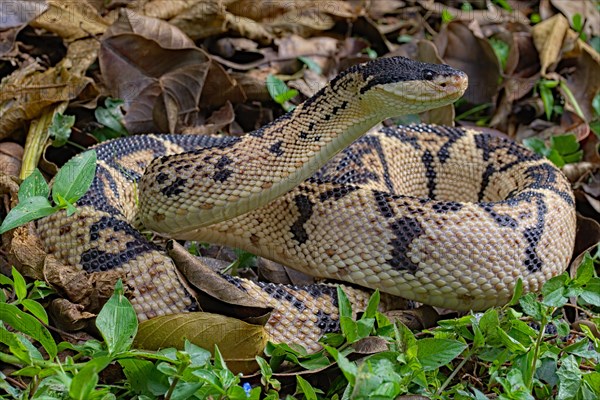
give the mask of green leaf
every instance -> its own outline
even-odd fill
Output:
[[[56,175],[54,184],[52,188],[52,196],[55,203],[60,204],[59,194],[66,202],[73,204],[85,194],[93,181],[96,169],[96,153],[94,149],[80,154],[67,162],[59,171]]]
[[[78,400],[86,400],[91,398],[91,394],[95,389],[99,379],[98,373],[100,372],[108,366],[112,360],[112,358],[108,356],[101,356],[93,359],[87,362],[85,366],[73,377],[69,389],[69,394],[71,398]]]
[[[28,365],[32,363],[32,359],[34,358],[31,354],[29,349],[24,343],[21,339],[26,339],[21,336],[21,337],[15,333],[11,332],[4,328],[4,326],[0,323],[0,342],[8,346],[10,352],[22,362]]]
[[[30,336],[41,344],[52,359],[57,355],[57,346],[49,331],[34,317],[22,311],[12,304],[0,303],[0,314],[2,321],[6,323],[16,330]]]
[[[21,202],[27,198],[38,196],[47,198],[50,192],[49,187],[46,181],[40,171],[36,168],[28,177],[24,179],[19,188],[18,197]]]
[[[56,210],[50,203],[46,197],[35,196],[27,198],[23,201],[21,201],[12,209],[10,211],[0,226],[0,235],[19,226],[23,225],[34,220],[53,214]]]
[[[318,74],[322,74],[322,69],[319,64],[309,57],[305,56],[299,56],[298,59],[302,62],[311,70],[317,73]]]
[[[120,279],[116,284],[114,293],[101,310],[96,319],[96,325],[107,345],[110,354],[114,355],[129,349],[137,332],[138,324],[136,313],[128,299],[123,294],[123,284]]]
[[[442,22],[447,24],[448,23],[455,19],[455,16],[446,8],[445,7],[442,11]]]
[[[48,317],[46,311],[42,305],[36,301],[29,299],[24,299],[20,302],[25,308],[27,310],[33,315],[47,325],[49,324]]]
[[[417,341],[418,348],[417,357],[425,371],[433,370],[447,364],[463,352],[467,348],[466,344],[456,340],[450,339],[425,338]]]
[[[597,92],[592,101],[592,105],[594,112],[594,114],[598,117],[600,117],[600,92]],[[600,41],[600,37],[597,37],[599,40]]]
[[[582,382],[582,374],[579,368],[579,364],[578,363],[573,355],[569,355],[563,359],[560,367],[557,372],[559,379],[557,400],[575,399],[578,391]]]
[[[540,96],[542,100],[547,120],[550,120],[551,118],[554,105],[554,98],[553,94],[551,90],[548,86],[544,85],[540,85],[539,88],[540,92]]]
[[[519,277],[515,286],[512,297],[508,304],[506,305],[511,306],[516,305],[521,297],[523,293],[523,283],[521,277]]]
[[[266,83],[268,91],[274,101],[281,105],[298,95],[298,91],[294,89],[290,89],[284,81],[278,78],[271,74],[270,73],[267,77]]]
[[[12,270],[12,274],[14,285],[14,291],[20,303],[27,295],[27,285],[25,279],[13,265]]]
[[[334,358],[347,381],[353,386],[356,382],[356,378],[358,371],[357,365],[353,362],[352,362],[336,349],[326,345],[324,345],[325,350]]]
[[[586,284],[593,278],[594,272],[594,262],[588,251],[586,252],[581,263],[577,268],[576,277],[573,281],[574,285],[582,286]]]
[[[99,106],[95,111],[95,116],[98,122],[109,129],[102,130],[105,136],[102,139],[114,138],[129,135],[122,121],[124,120],[124,116],[121,110],[121,106],[125,103],[121,100],[108,98],[105,101],[105,108]],[[97,131],[93,133],[97,138]]]
[[[314,388],[313,388],[311,384],[299,375],[296,375],[297,381],[297,387],[300,389],[299,392],[304,394],[304,395],[307,400],[317,400],[317,395]]]
[[[52,122],[48,129],[48,132],[53,139],[52,145],[55,147],[60,147],[66,144],[69,138],[71,133],[71,129],[75,122],[75,116],[70,116],[57,113],[54,114]]]
[[[494,37],[488,39],[500,63],[503,70],[506,68],[506,65],[510,51],[510,45],[504,41]]]
[[[150,395],[152,394],[148,388],[147,381],[149,378],[150,374],[154,368],[154,364],[151,362],[146,360],[129,358],[127,359],[121,359],[117,361],[122,367],[128,383],[135,393]]]
[[[370,298],[362,318],[375,318],[380,301],[380,293],[378,289],[370,296]]]
[[[575,135],[571,134],[564,135],[557,135],[551,137],[551,146],[557,150],[558,150],[560,154],[567,154],[575,152],[579,149],[579,143],[578,143]]]
[[[579,32],[580,34],[583,29],[583,22],[581,14],[577,13],[575,13],[572,17],[572,25],[575,31]]]

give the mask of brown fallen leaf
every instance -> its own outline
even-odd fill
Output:
[[[23,147],[17,143],[11,142],[2,142],[0,145],[0,174],[11,176],[18,176],[21,168],[21,162],[23,155]]]
[[[101,272],[89,274],[72,266],[68,266],[61,263],[51,255],[45,257],[43,269],[44,280],[54,287],[63,297],[76,304],[83,306],[86,311],[97,313],[112,294],[117,280],[126,278],[122,272],[114,271]]]
[[[168,241],[167,246],[167,251],[181,273],[188,281],[193,288],[197,290],[196,296],[201,307],[205,310],[245,320],[250,318],[262,320],[266,323],[269,313],[274,309],[261,299],[252,298],[246,291],[242,290],[215,272],[198,258],[193,256],[182,246],[175,241]]]
[[[43,280],[44,276],[43,271],[44,262],[46,254],[43,248],[43,246],[35,232],[35,227],[33,223],[29,223],[16,228],[2,235],[3,249],[10,264],[14,266],[23,275],[34,279]]]
[[[492,103],[497,94],[500,78],[501,68],[497,57],[488,41],[483,37],[478,37],[474,32],[474,27],[458,21],[452,21],[445,26],[435,38],[434,42],[440,54],[446,63],[465,72],[469,78],[469,87],[463,97],[473,104]]]
[[[84,305],[72,303],[66,299],[53,299],[48,308],[50,316],[54,325],[58,328],[65,331],[70,332],[82,330],[88,328],[90,324],[97,315],[86,311],[84,311]]]
[[[235,83],[218,64],[212,62],[206,53],[197,47],[183,32],[164,21],[137,15],[130,11],[122,12],[118,21],[104,35],[99,56],[100,66],[106,84],[113,96],[124,100],[126,109],[125,124],[131,133],[154,131],[177,132],[180,121],[197,112],[199,103],[207,107],[224,105],[228,100],[244,101],[243,94]]]
[[[543,21],[536,25],[532,28],[532,35],[535,46],[538,50],[541,66],[540,75],[545,76],[549,68],[557,63],[560,59],[560,54],[564,39],[569,29],[569,23],[563,15],[559,14]]]
[[[412,330],[421,330],[433,327],[436,323],[441,318],[437,311],[432,306],[422,306],[413,310],[393,310],[383,313],[391,320],[397,319]]]
[[[600,223],[593,219],[585,217],[577,212],[577,226],[575,246],[573,253],[573,257],[579,259],[584,252],[600,243]],[[576,268],[580,264],[580,260],[575,260],[571,265],[572,268]]]
[[[109,25],[109,22],[99,15],[97,9],[92,6],[87,0],[80,0],[75,2],[71,0],[46,0],[49,7],[43,14],[31,22],[31,26],[38,28],[42,28],[50,32],[53,32],[67,41],[74,41],[86,37],[103,34]]]
[[[82,56],[83,48],[90,50],[86,43],[69,46],[66,56],[55,66],[45,70],[38,63],[33,63],[24,68],[18,69],[10,75],[4,78],[0,84],[0,139],[6,138],[14,131],[25,126],[32,120],[40,116],[48,106],[74,99],[89,85],[93,85],[93,80],[84,75],[90,64],[95,60],[95,56]]]
[[[186,339],[192,343],[213,353],[215,346],[218,347],[229,368],[235,372],[252,373],[258,368],[254,357],[262,354],[269,337],[263,326],[249,324],[240,320],[220,315],[200,312],[187,313],[173,314],[154,318],[140,323],[134,343],[134,347],[150,350],[156,350],[169,347],[183,348]]]
[[[387,340],[382,337],[376,336],[369,336],[358,341],[352,344],[352,349],[353,347],[355,353],[363,355],[375,354],[389,350],[389,344]]]

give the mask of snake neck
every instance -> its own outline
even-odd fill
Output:
[[[149,165],[140,182],[140,220],[148,228],[175,238],[190,231],[241,215],[264,205],[290,190],[312,175],[337,153],[385,118],[402,114],[419,112],[447,104],[459,97],[466,87],[466,75],[447,66],[435,66],[402,59],[390,59],[377,61],[350,68],[336,77],[325,87],[294,110],[266,126],[224,146],[208,148],[156,160]]]

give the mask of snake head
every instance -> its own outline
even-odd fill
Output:
[[[439,107],[453,102],[462,96],[468,85],[468,78],[464,72],[443,64],[432,64],[416,61],[403,57],[380,58],[348,69],[345,75],[351,75],[358,76],[363,83],[358,88],[359,96],[363,98],[363,105],[374,112],[384,113],[386,117],[409,113],[416,113]]]

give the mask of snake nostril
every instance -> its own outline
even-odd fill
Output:
[[[440,84],[440,86],[445,88],[446,87],[446,83],[444,82]]]

